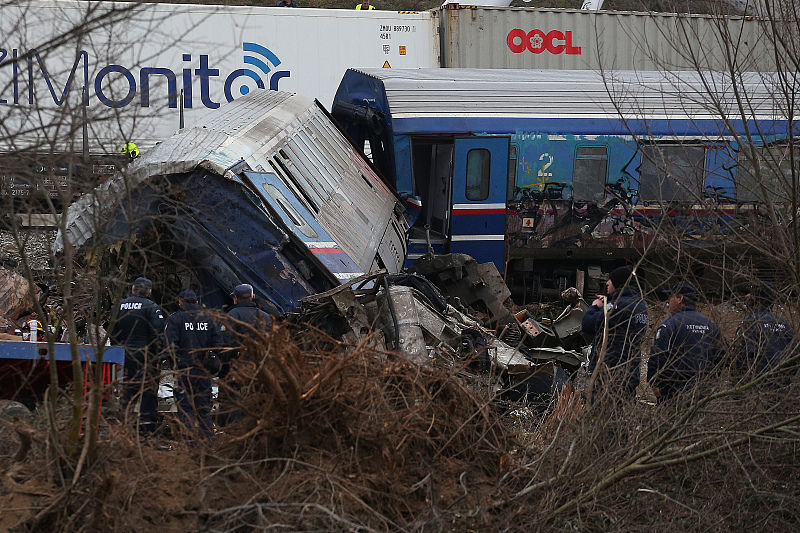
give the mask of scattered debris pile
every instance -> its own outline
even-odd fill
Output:
[[[423,364],[439,358],[449,361],[456,367],[464,363],[471,372],[486,372],[497,378],[495,390],[506,391],[511,399],[547,399],[567,381],[567,373],[577,370],[586,359],[581,349],[585,343],[580,333],[580,322],[587,305],[576,297],[549,326],[534,320],[526,311],[513,315],[502,305],[509,292],[494,268],[494,275],[485,268],[476,268],[475,260],[461,254],[431,259],[423,268],[412,269],[439,280],[437,286],[426,278],[413,273],[390,275],[383,271],[363,276],[329,291],[304,298],[295,319],[299,322],[307,322],[352,345],[367,344],[380,351],[395,350],[412,362]],[[473,316],[473,305],[481,311],[488,311],[484,324]],[[486,326],[499,321],[505,323],[499,334]],[[470,308],[462,307],[467,295]],[[479,288],[474,294],[470,288]]]

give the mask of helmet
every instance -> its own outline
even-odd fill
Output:
[[[123,153],[129,156],[130,159],[134,159],[139,156],[139,152],[138,148],[135,143],[131,142],[126,142],[123,147]]]
[[[42,338],[44,335],[44,330],[42,324],[37,320],[33,319],[24,322],[21,327],[23,340],[26,341],[30,340],[32,331],[37,331],[37,338]]]
[[[43,333],[44,331],[42,324],[37,319],[33,319],[24,322],[22,326],[22,330],[30,331],[31,329],[35,329],[38,331]]]

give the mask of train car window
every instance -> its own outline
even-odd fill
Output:
[[[467,154],[466,177],[466,188],[465,195],[468,200],[473,201],[482,201],[488,199],[489,191],[491,152],[487,149],[482,148],[469,150]]]
[[[674,145],[645,145],[639,148],[642,155],[640,170],[639,197],[640,201],[657,202],[699,202],[704,196],[705,148],[700,146]]]
[[[603,201],[605,194],[605,187],[607,171],[607,148],[603,146],[579,146],[576,152],[573,176],[573,200]]]
[[[271,184],[264,184],[263,187],[267,193],[281,208],[287,216],[291,223],[295,225],[301,233],[307,237],[313,239],[318,238],[318,234],[314,230],[303,218],[301,214],[295,209],[290,202],[281,192],[278,188]]]
[[[736,181],[735,196],[737,202],[764,202],[768,200],[775,202],[788,202],[792,181],[792,159],[788,146],[773,146],[769,147],[759,147],[756,151],[759,160],[758,171],[748,150],[739,153],[738,169]],[[796,146],[794,153],[795,176],[800,174],[800,150]]]

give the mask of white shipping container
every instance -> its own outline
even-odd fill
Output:
[[[329,108],[342,75],[348,67],[439,67],[439,43],[435,13],[246,7],[180,4],[143,4],[57,0],[33,0],[3,6],[0,21],[0,152],[32,146],[57,150],[80,150],[84,123],[88,125],[91,152],[118,152],[125,140],[134,140],[143,150],[176,131],[182,121],[187,128],[208,117],[222,105],[252,90],[279,89],[318,99]]]
[[[441,10],[442,66],[456,68],[490,68],[584,70],[727,70],[726,54],[722,45],[727,41],[735,44],[739,71],[769,71],[775,68],[774,55],[769,52],[769,40],[764,38],[766,22],[748,17],[716,17],[705,15],[533,8],[502,8],[449,5]]]

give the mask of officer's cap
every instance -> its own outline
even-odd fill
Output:
[[[611,272],[609,277],[615,289],[621,289],[628,281],[628,280],[633,273],[633,266],[622,266],[618,267]]]
[[[248,284],[241,284],[236,286],[230,296],[241,299],[244,298],[249,298],[253,297],[254,291],[252,285]]]
[[[185,289],[178,295],[179,299],[185,302],[197,302],[198,298],[194,290],[189,289]]]
[[[137,277],[133,283],[133,287],[138,289],[142,289],[151,290],[153,286],[152,282],[150,279],[143,277]]]
[[[686,283],[679,283],[670,288],[663,291],[665,294],[670,295],[684,296],[686,299],[694,301],[698,298],[699,294],[695,287],[690,284]]]

